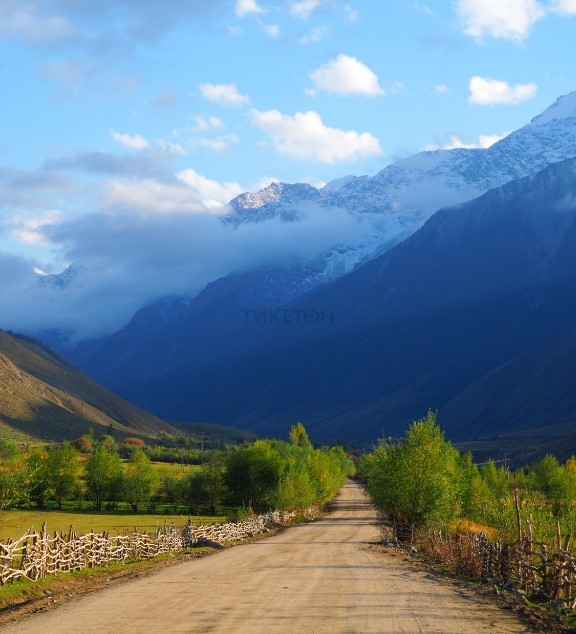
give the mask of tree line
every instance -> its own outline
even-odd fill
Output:
[[[555,536],[558,520],[566,529],[576,522],[576,458],[572,457],[562,465],[553,455],[547,455],[536,464],[511,471],[491,460],[481,465],[474,464],[471,453],[461,454],[445,437],[437,423],[436,413],[429,412],[425,417],[412,423],[404,437],[394,441],[380,440],[372,452],[363,456],[360,461],[359,471],[366,480],[369,492],[376,505],[395,514],[398,519],[416,529],[454,528],[462,519],[482,524],[501,540],[511,542],[518,536],[518,513],[524,518],[533,517],[534,540],[545,541]]]
[[[120,503],[128,504],[133,511],[154,510],[158,504],[173,505],[173,511],[181,511],[182,507],[192,514],[206,508],[212,515],[217,514],[223,505],[239,507],[245,511],[276,509],[294,510],[327,501],[337,493],[353,466],[341,447],[314,449],[302,424],[298,423],[290,429],[289,440],[260,440],[223,451],[210,451],[204,464],[178,477],[171,475],[160,476],[147,453],[145,444],[140,439],[127,439],[120,445],[109,435],[74,444],[66,442],[56,446],[21,449],[6,441],[0,441],[0,510],[15,508],[44,508],[48,505],[60,508],[66,503],[75,502],[82,507],[85,502],[97,510],[117,508]]]

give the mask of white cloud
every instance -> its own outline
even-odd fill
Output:
[[[238,143],[239,137],[234,134],[227,134],[229,135],[224,135],[213,138],[205,138],[191,139],[190,142],[192,146],[204,147],[219,153],[224,153],[228,152],[233,144]]]
[[[434,91],[438,94],[445,94],[449,92],[449,90],[448,86],[443,84],[438,84],[440,85],[436,85]]]
[[[163,151],[173,155],[182,156],[187,155],[187,151],[181,144],[166,140],[167,139],[161,139],[156,142],[157,147]]]
[[[298,112],[293,116],[283,114],[277,110],[262,112],[252,109],[250,116],[252,123],[270,137],[277,151],[284,155],[298,159],[316,161],[331,164],[382,155],[382,151],[378,139],[368,132],[360,133],[353,131],[346,131],[326,126],[318,113],[311,111],[303,113]]]
[[[510,40],[520,42],[527,37],[533,24],[545,16],[546,12],[536,0],[457,0],[456,9],[466,34],[477,39],[488,37]]]
[[[262,24],[261,28],[265,33],[271,37],[277,37],[280,33],[280,27],[276,24]]]
[[[123,146],[130,149],[148,149],[150,146],[150,144],[146,138],[138,134],[134,135],[124,134],[111,130],[110,132],[115,141],[116,141]]]
[[[206,208],[195,192],[190,191],[180,183],[164,183],[151,179],[143,179],[139,181],[127,181],[119,180],[108,183],[101,199],[103,207],[116,213],[128,213],[140,216],[146,216],[206,213]]]
[[[576,0],[551,0],[551,11],[559,14],[568,15],[576,15]]]
[[[191,189],[194,196],[201,200],[203,204],[209,209],[216,210],[220,209],[245,190],[236,182],[227,182],[221,183],[215,180],[210,179],[202,175],[191,168],[181,172],[177,176],[179,180],[187,185]]]
[[[224,123],[217,117],[214,116],[206,117],[202,115],[195,115],[191,118],[195,123],[193,130],[196,132],[205,132],[215,130],[220,130],[225,127]],[[180,131],[175,131],[178,133]]]
[[[484,148],[488,148],[506,137],[511,133],[506,132],[500,135],[496,134],[497,135],[479,135],[479,141],[480,147]]]
[[[327,26],[319,26],[314,28],[306,35],[300,38],[299,43],[304,46],[312,43],[316,43],[320,42],[323,38],[327,31]]]
[[[507,136],[510,133],[505,133],[501,135],[480,135],[477,143],[465,143],[459,135],[454,134],[450,134],[447,142],[442,145],[430,144],[424,147],[424,151],[434,151],[440,149],[446,150],[461,149],[477,149],[479,148],[486,149],[490,147]]]
[[[323,0],[291,0],[290,5],[290,12],[295,16],[299,18],[306,19],[317,9],[323,4]]]
[[[309,74],[309,78],[313,81],[315,88],[308,93],[313,94],[320,91],[344,95],[359,94],[370,96],[384,95],[384,90],[380,87],[377,75],[367,66],[354,57],[341,54],[334,59]]]
[[[236,17],[242,18],[248,15],[257,14],[263,13],[263,9],[259,6],[256,0],[237,0],[236,5]]]
[[[200,91],[203,97],[207,100],[225,105],[234,106],[239,106],[247,103],[250,101],[249,97],[241,94],[235,84],[215,84],[208,83],[200,85]]]
[[[465,144],[459,135],[451,134],[448,140],[445,144],[441,145],[433,144],[429,144],[424,147],[424,151],[435,151],[440,149],[444,150],[463,149],[473,149],[479,147],[475,144]]]
[[[321,208],[312,205],[302,209],[302,220],[285,223],[279,218],[260,223],[246,223],[236,228],[222,224],[218,213],[158,214],[148,216],[143,223],[137,209],[108,209],[74,217],[45,229],[51,244],[60,249],[62,261],[82,263],[77,283],[58,294],[57,302],[52,288],[34,286],[34,267],[47,271],[54,271],[43,263],[0,253],[0,326],[27,331],[50,328],[75,329],[78,339],[115,331],[128,321],[136,310],[159,298],[175,296],[194,297],[210,282],[236,271],[249,270],[264,265],[278,266],[311,259],[327,249],[359,236],[363,226],[346,211]],[[194,185],[208,195],[201,180],[188,173]],[[193,190],[186,183],[180,183],[184,192]]]
[[[46,245],[50,243],[41,229],[48,225],[53,225],[63,220],[64,214],[58,210],[48,210],[37,214],[25,214],[13,216],[6,223],[11,237],[16,240],[25,244],[32,245]]]
[[[537,85],[533,83],[509,85],[507,82],[476,76],[470,79],[469,88],[470,90],[469,103],[479,105],[494,105],[507,104],[514,105],[522,102],[535,96],[538,89]]]

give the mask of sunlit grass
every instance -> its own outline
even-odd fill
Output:
[[[44,521],[50,534],[55,531],[67,534],[72,524],[78,534],[88,533],[93,530],[97,532],[109,531],[111,535],[123,534],[136,528],[140,532],[153,532],[158,526],[162,526],[165,520],[169,523],[173,522],[179,525],[183,525],[189,516],[184,514],[136,514],[128,511],[124,512],[102,512],[42,511],[34,510],[28,511],[15,510],[4,512],[0,518],[0,541],[5,542],[8,538],[15,540],[23,536],[29,528],[39,532]],[[202,516],[192,515],[194,524],[225,521],[223,516]]]

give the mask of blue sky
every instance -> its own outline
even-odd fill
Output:
[[[374,174],[392,161],[424,149],[485,146],[525,124],[561,96],[575,89],[574,48],[576,0],[467,0],[416,2],[373,0],[98,0],[0,0],[0,78],[2,93],[0,143],[0,270],[4,279],[26,270],[58,271],[72,261],[91,255],[109,263],[115,253],[100,253],[88,236],[121,228],[135,243],[141,229],[160,223],[177,233],[194,216],[211,217],[221,212],[226,202],[242,191],[259,189],[274,179],[319,185],[347,174]],[[116,256],[137,247],[129,242],[117,246]]]

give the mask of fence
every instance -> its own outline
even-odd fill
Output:
[[[166,524],[156,529],[154,536],[136,531],[112,537],[106,532],[78,536],[71,526],[67,535],[55,533],[52,538],[48,534],[45,522],[40,533],[29,531],[19,540],[0,543],[0,585],[20,579],[35,581],[58,572],[68,572],[155,557],[160,554],[178,551],[206,543],[223,544],[247,538],[268,531],[272,523],[285,522],[294,518],[297,514],[277,511],[255,517],[238,523],[213,524],[194,526],[189,519],[184,526],[179,527],[174,524]]]
[[[556,602],[560,608],[572,609],[576,608],[576,559],[570,552],[571,535],[562,540],[559,525],[554,545],[533,541],[530,521],[528,521],[526,534],[513,545],[490,541],[484,534],[460,534],[455,536],[437,531],[430,531],[423,545],[425,551],[435,559],[447,565],[459,574],[478,579],[488,580],[500,586],[509,587],[533,597],[538,596],[546,600]]]

